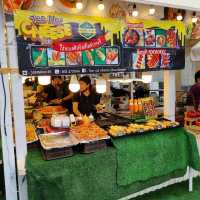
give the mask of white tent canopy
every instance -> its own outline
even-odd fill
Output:
[[[197,61],[195,62],[200,61],[200,40],[198,43],[194,45],[191,49],[191,54],[190,52],[191,58],[192,61]]]

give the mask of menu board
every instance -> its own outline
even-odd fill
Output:
[[[154,99],[151,97],[147,97],[149,98],[145,98],[142,100],[142,104],[144,113],[146,119],[152,119],[157,118],[157,112],[156,112]]]
[[[181,69],[185,67],[185,29],[183,24],[179,22],[169,21],[143,20],[138,20],[128,19],[126,25],[123,29],[122,33],[122,37],[123,53],[122,57],[124,58],[123,63],[125,66],[129,66],[134,72],[139,70],[143,71],[162,70],[166,69],[169,70],[177,69]]]
[[[17,36],[18,57],[20,73],[24,75],[61,75],[81,73],[123,72],[128,71],[126,67],[121,68],[121,43],[120,39],[121,23],[119,20],[109,18],[93,17],[81,16],[65,14],[60,14],[36,12],[18,10],[14,16],[15,25]]]

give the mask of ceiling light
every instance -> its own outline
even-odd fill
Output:
[[[196,15],[196,12],[193,12],[192,21],[192,23],[196,23],[198,19]]]
[[[100,79],[99,77],[96,81],[96,89],[97,93],[98,93],[102,94],[106,92],[106,80],[100,77]]]
[[[183,17],[180,10],[178,10],[177,19],[178,21],[182,21],[183,19]]]
[[[48,6],[50,7],[53,6],[54,2],[53,0],[46,0],[47,7]]]
[[[100,11],[103,11],[105,7],[103,1],[104,0],[99,0],[99,2],[98,6],[97,6]]]
[[[81,2],[80,0],[76,2],[76,7],[78,10],[82,10],[83,9],[83,5],[82,0]]]
[[[69,90],[73,92],[74,93],[78,92],[80,89],[80,85],[77,79],[76,75],[72,75],[70,81],[69,86]]]
[[[137,9],[136,8],[136,4],[133,5],[133,10],[132,15],[133,17],[137,17],[139,13]]]
[[[142,75],[142,79],[143,83],[150,83],[152,80],[152,75]]]
[[[155,9],[152,5],[149,9],[149,15],[154,15],[155,13]]]
[[[22,84],[24,84],[27,78],[27,77],[22,76]]]
[[[47,85],[51,83],[51,77],[49,76],[40,76],[39,75],[38,80],[39,85]]]

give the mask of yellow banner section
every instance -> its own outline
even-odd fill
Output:
[[[94,37],[103,33],[107,33],[107,39],[113,43],[113,35],[115,34],[117,39],[122,35],[123,31],[121,30],[127,28],[128,24],[132,24],[137,28],[142,28],[146,29],[153,28],[158,28],[162,29],[167,30],[171,28],[175,28],[178,32],[179,38],[183,38],[186,34],[185,26],[184,26],[183,22],[177,21],[147,20],[139,19],[135,19],[128,17],[125,22],[120,20],[108,18],[92,16],[70,15],[72,14],[58,13],[34,12],[21,10],[17,10],[14,15],[14,20],[15,26],[18,31],[18,35],[25,36],[23,37],[30,38],[34,41],[42,41],[46,40],[57,41],[57,40],[61,41],[67,39],[78,40],[82,38],[88,40]],[[182,39],[183,44],[185,39]]]
[[[107,32],[111,34],[107,34],[108,40],[113,40],[113,33],[118,35],[121,30],[121,21],[116,19],[99,17],[83,16],[55,13],[33,12],[29,11],[17,10],[14,15],[14,20],[15,26],[18,31],[18,35],[24,36],[25,37],[30,38],[34,41],[35,40],[39,40],[41,41],[45,39],[55,40],[59,40],[72,39],[78,35],[83,37],[86,39],[90,39],[97,34],[101,34],[101,32]]]
[[[128,27],[127,26],[127,24],[135,24],[135,27],[138,28],[143,28],[147,29],[154,28],[158,28],[166,30],[173,28],[174,28],[178,31],[178,35],[180,39],[186,35],[186,29],[184,23],[180,21],[160,20],[148,20],[138,19],[134,19],[130,17],[129,16],[126,20],[126,24],[124,24],[124,28]],[[184,39],[182,41],[184,44]]]

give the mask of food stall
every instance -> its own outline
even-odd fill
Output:
[[[36,143],[36,149],[29,150],[26,161],[28,188],[29,199],[117,199],[130,195],[127,199],[148,192],[143,189],[151,187],[150,191],[163,187],[163,181],[165,186],[171,184],[188,179],[189,175],[185,174],[188,166],[200,170],[200,161],[197,146],[193,136],[189,134],[174,121],[170,109],[166,106],[165,119],[155,119],[155,113],[152,99],[137,100],[137,109],[130,106],[131,112],[144,111],[144,121],[137,122],[135,118],[125,118],[109,112],[100,113],[100,118],[94,122],[90,116],[83,116],[81,122],[74,120],[74,116],[66,115],[66,110],[59,106],[53,106],[25,107],[25,110],[32,109],[31,114],[26,116],[34,119],[26,120],[26,131],[28,143]],[[45,76],[104,73],[162,70],[166,70],[166,78],[172,75],[171,70],[183,69],[184,65],[183,59],[184,55],[184,36],[185,32],[183,24],[178,22],[166,22],[128,19],[128,23],[117,19],[37,12],[17,11],[14,16],[19,67],[20,74],[24,76]],[[173,82],[168,83],[167,94],[171,91],[169,87]],[[24,178],[20,183],[24,192]],[[20,138],[16,139],[16,148],[19,144]],[[13,34],[13,27],[9,26],[10,33]],[[170,100],[166,103],[171,105]]]

